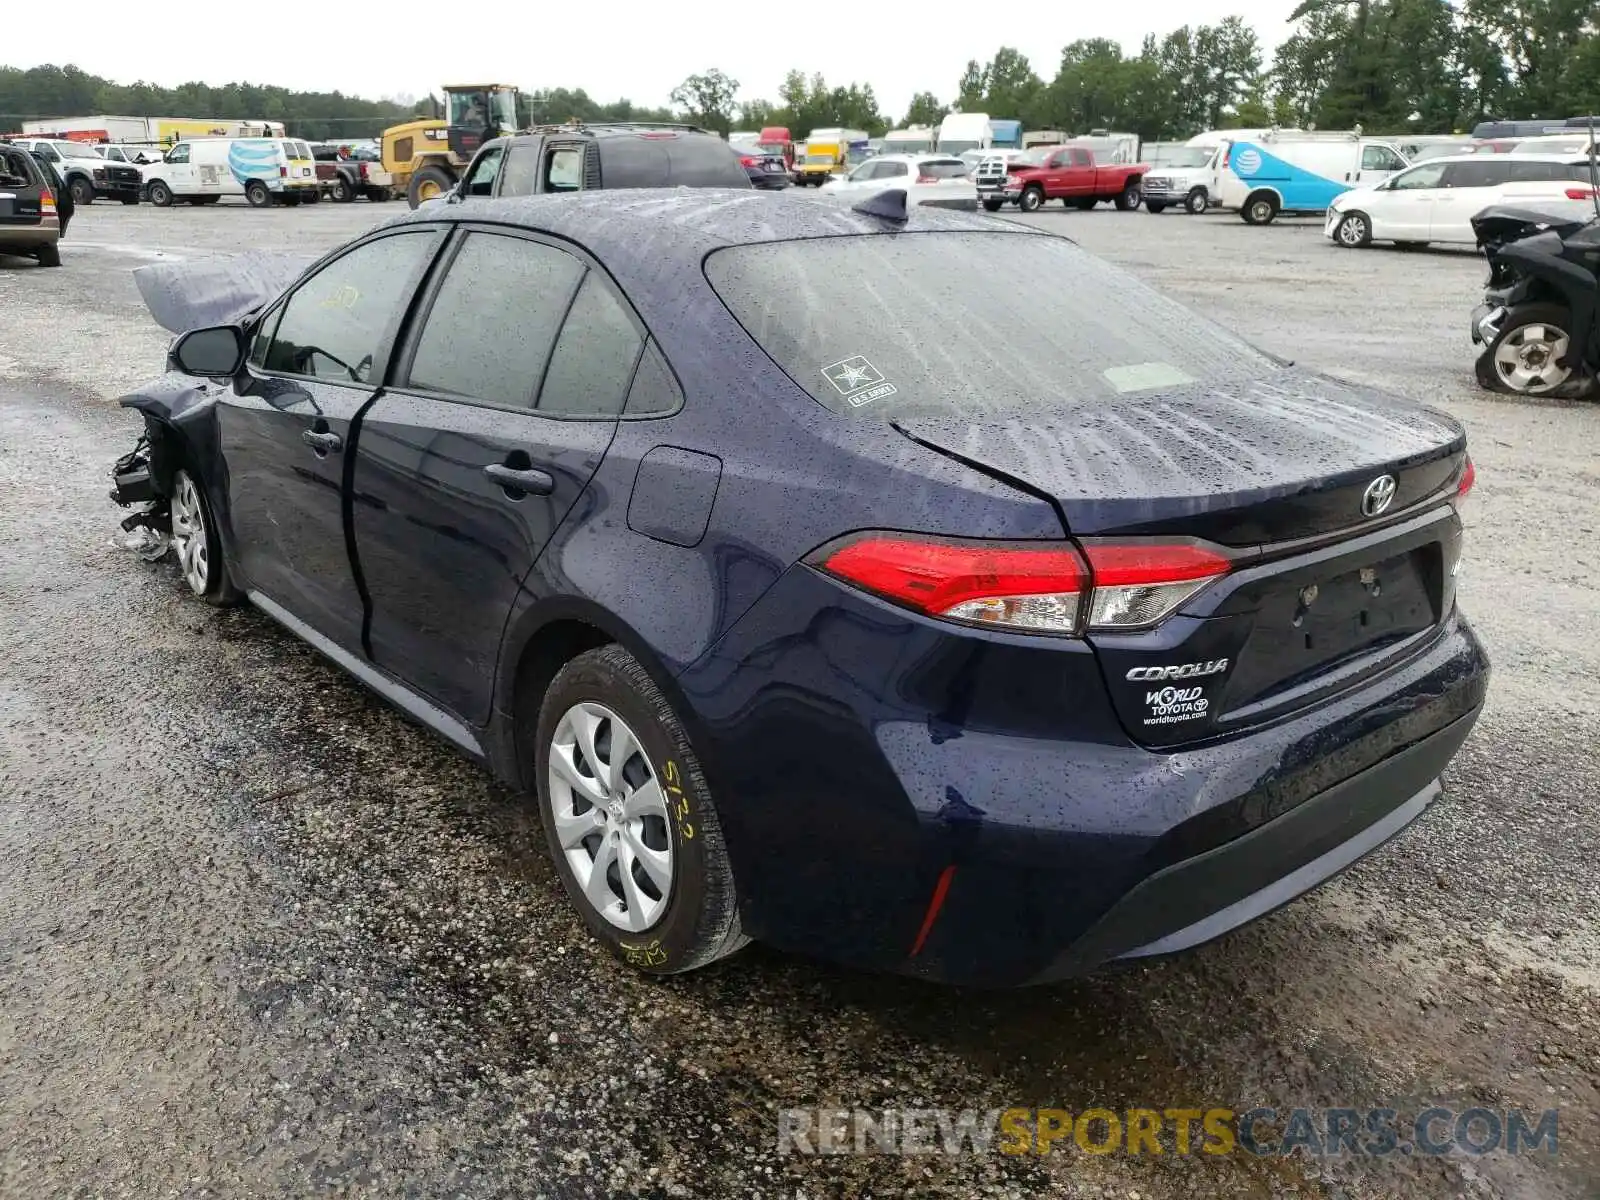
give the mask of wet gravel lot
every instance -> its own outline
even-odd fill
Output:
[[[1398,840],[1320,892],[1189,956],[1068,985],[1008,994],[967,993],[851,973],[753,948],[700,975],[651,984],[597,953],[566,905],[529,808],[250,609],[216,612],[187,600],[176,575],[115,549],[105,470],[137,430],[113,398],[156,370],[167,337],[145,316],[129,270],[158,257],[328,248],[395,209],[363,204],[280,211],[95,207],[79,211],[58,272],[0,258],[0,1196],[103,1196],[1074,1196],[1579,1197],[1600,1195],[1600,792],[1595,775],[1600,673],[1600,406],[1491,401],[1473,387],[1465,322],[1483,271],[1470,254],[1335,251],[1311,222],[1252,229],[1229,217],[1048,211],[1028,219],[1070,235],[1287,357],[1444,406],[1468,424],[1478,469],[1461,594],[1497,666],[1488,709],[1447,778],[1448,796]],[[861,1108],[1380,1106],[1412,1111],[1431,1105],[1561,1108],[1558,1157],[1094,1157],[1063,1142],[1052,1156],[798,1157],[776,1153],[778,1109],[821,1105]]]

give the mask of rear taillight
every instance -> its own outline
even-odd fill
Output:
[[[41,193],[41,210],[52,212],[56,211],[56,200],[54,194],[49,188],[44,188]]]
[[[1595,189],[1588,187],[1570,187],[1565,189],[1565,197],[1571,200],[1583,200],[1592,199],[1595,194]]]
[[[1160,621],[1232,566],[1220,550],[1192,542],[1089,542],[1081,550],[1070,542],[1006,543],[969,542],[898,533],[866,533],[826,546],[808,558],[810,565],[887,600],[937,618],[1025,632],[1077,635],[1087,630],[1124,630],[1147,627]]]
[[[1474,486],[1476,475],[1475,467],[1469,456],[1465,458],[1463,467],[1459,477],[1453,503],[1458,505],[1466,499]]]
[[[1110,630],[1140,628],[1159,622],[1216,578],[1230,570],[1230,559],[1217,549],[1192,542],[1089,542],[1085,544],[1094,586],[1088,622],[1090,628]]]
[[[280,177],[288,177],[288,169],[284,166],[280,166],[279,170],[280,174]]]
[[[934,176],[923,174],[919,174],[915,181],[917,184],[925,184],[938,182],[938,178]]]
[[[369,177],[368,172],[369,168],[367,163],[364,161],[358,164],[359,174],[360,178],[365,182]]]
[[[749,168],[757,166],[759,162],[757,158],[749,156],[742,156],[740,161],[744,167]]]

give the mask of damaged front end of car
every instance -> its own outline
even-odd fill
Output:
[[[228,385],[182,372],[172,352],[185,332],[227,323],[247,323],[316,261],[315,256],[251,253],[227,259],[151,264],[132,272],[147,309],[158,324],[174,335],[167,348],[164,374],[119,399],[119,406],[141,411],[145,425],[135,447],[113,464],[110,497],[119,507],[136,509],[120,523],[129,538],[124,546],[148,561],[159,561],[171,546],[170,501],[175,473],[187,463],[205,479],[221,479],[214,414],[216,399]]]

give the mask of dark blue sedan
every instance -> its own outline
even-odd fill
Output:
[[[214,605],[247,600],[538,803],[554,864],[587,928],[626,962],[653,974],[695,969],[757,939],[787,950],[944,980],[1004,985],[1049,980],[1198,944],[1287,902],[1386,841],[1425,809],[1483,705],[1489,664],[1455,602],[1463,501],[1474,479],[1462,429],[1447,416],[1273,359],[1059,237],[982,217],[904,208],[893,195],[851,209],[811,197],[689,190],[491,200],[399,217],[341,248],[240,317],[180,337],[164,378],[123,401],[145,411],[149,448],[121,463],[117,494],[173,542],[187,586]]]

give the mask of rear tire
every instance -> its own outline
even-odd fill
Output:
[[[1098,200],[1092,197],[1080,197],[1074,198],[1064,199],[1063,203],[1076,208],[1081,211],[1091,211],[1097,206]]]
[[[1268,225],[1278,216],[1279,204],[1276,197],[1271,192],[1258,192],[1249,196],[1241,209],[1241,217],[1249,225]]]
[[[263,208],[269,206],[272,201],[272,194],[265,184],[258,180],[252,180],[245,186],[245,196],[247,201],[252,207]]]
[[[36,259],[41,267],[54,268],[60,267],[62,263],[58,245],[54,244],[41,245],[36,252]]]
[[[1207,189],[1203,187],[1195,187],[1189,192],[1185,199],[1184,206],[1187,212],[1194,215],[1203,215],[1209,207],[1209,195]]]
[[[1133,211],[1139,207],[1142,197],[1142,190],[1136,178],[1129,182],[1125,187],[1114,199],[1115,207],[1120,211]]]
[[[1146,201],[1144,207],[1149,213],[1158,214],[1164,211],[1166,207],[1165,202],[1155,201]]]
[[[158,207],[170,207],[173,201],[173,194],[168,185],[158,180],[151,182],[148,186],[148,196],[151,203]]]
[[[320,189],[307,189],[301,198],[305,204],[315,204],[320,202],[322,198],[322,194]]]
[[[685,730],[660,689],[633,655],[612,643],[575,657],[555,676],[540,705],[535,733],[535,782],[541,821],[558,875],[591,934],[626,963],[649,975],[669,975],[698,968],[736,951],[747,941],[740,927],[735,882],[708,785]],[[621,760],[610,757],[621,746]]]
[[[349,180],[341,176],[334,183],[330,199],[338,203],[352,203],[355,198],[355,192]]]
[[[1042,189],[1036,185],[1030,185],[1024,189],[1018,201],[1019,208],[1024,212],[1030,213],[1035,212],[1043,205],[1045,197]]]
[[[125,196],[121,198],[121,203],[124,205],[137,205],[141,202],[137,196],[129,197]]]

